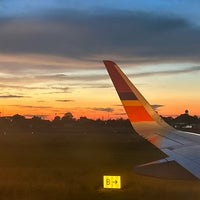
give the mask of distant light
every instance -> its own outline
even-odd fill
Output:
[[[121,189],[121,176],[112,176],[106,175],[104,176],[103,177],[103,187],[107,189]]]

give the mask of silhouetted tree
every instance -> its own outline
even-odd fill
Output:
[[[162,119],[170,125],[173,126],[174,124],[174,118],[170,117],[163,117],[161,116]]]
[[[193,116],[195,117],[189,115],[189,111],[187,110],[185,110],[185,113],[180,115],[181,116],[176,117],[174,120],[175,123],[182,124],[183,126],[188,125],[192,125],[198,123],[198,117]]]
[[[18,114],[17,114],[13,116],[12,119],[14,121],[20,121],[25,120],[25,117]]]
[[[73,121],[74,121],[74,120],[73,116],[71,112],[67,112],[67,114],[66,112],[62,118],[62,121],[66,121],[68,122],[71,121],[69,122]]]
[[[55,116],[53,122],[56,122],[61,120],[61,117],[59,116]]]

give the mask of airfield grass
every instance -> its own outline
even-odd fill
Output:
[[[200,199],[200,183],[197,181],[187,181],[162,179],[137,175],[134,171],[134,166],[154,160],[160,159],[163,155],[157,150],[128,129],[124,128],[118,129],[104,126],[94,127],[93,126],[75,128],[66,126],[66,130],[53,130],[50,132],[43,131],[37,134],[33,134],[18,130],[9,131],[6,135],[0,135],[0,199],[5,200],[13,199],[18,200],[38,200],[53,199],[57,200],[74,199],[112,199],[116,200],[121,199],[130,199],[134,200],[145,199],[160,199],[164,200],[183,199]],[[122,190],[109,190],[103,189],[103,175],[120,175],[122,180]]]

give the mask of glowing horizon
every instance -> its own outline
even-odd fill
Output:
[[[103,64],[97,63],[99,70],[93,70],[88,64],[88,69],[82,69],[80,66],[77,70],[69,69],[69,73],[65,72],[48,74],[38,74],[36,65],[35,72],[20,75],[21,73],[6,77],[2,75],[4,82],[1,83],[2,91],[10,92],[0,96],[1,116],[11,116],[18,114],[28,117],[35,116],[40,116],[44,119],[48,119],[52,120],[56,115],[61,117],[67,112],[71,112],[76,119],[84,116],[93,119],[108,119],[127,118],[127,117],[116,92],[106,71]],[[190,115],[200,115],[199,100],[199,96],[197,92],[198,86],[196,84],[198,73],[188,72],[183,72],[177,73],[177,69],[173,75],[173,70],[169,70],[158,77],[156,74],[159,72],[153,73],[148,65],[149,71],[144,74],[143,70],[148,66],[131,67],[125,68],[123,64],[122,70],[126,71],[127,75],[138,88],[147,100],[153,105],[157,105],[157,110],[160,115],[165,116],[177,116],[183,113],[186,109],[189,110]],[[59,58],[59,63],[62,67],[66,61]],[[35,63],[40,63],[40,57],[35,56]],[[181,78],[185,76],[184,80],[187,80],[187,88]],[[25,86],[23,80],[27,80],[27,84]],[[8,60],[16,60],[16,56],[13,58]],[[23,66],[23,59],[19,61]],[[24,63],[28,64],[27,57]],[[176,88],[172,87],[176,82]],[[187,89],[187,96],[184,94]],[[32,60],[29,61],[33,64]],[[51,61],[53,58],[49,58]],[[184,98],[179,98],[184,96]]]

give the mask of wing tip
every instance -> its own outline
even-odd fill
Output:
[[[112,66],[116,66],[116,63],[110,60],[103,60],[103,64],[104,63],[106,67]]]

